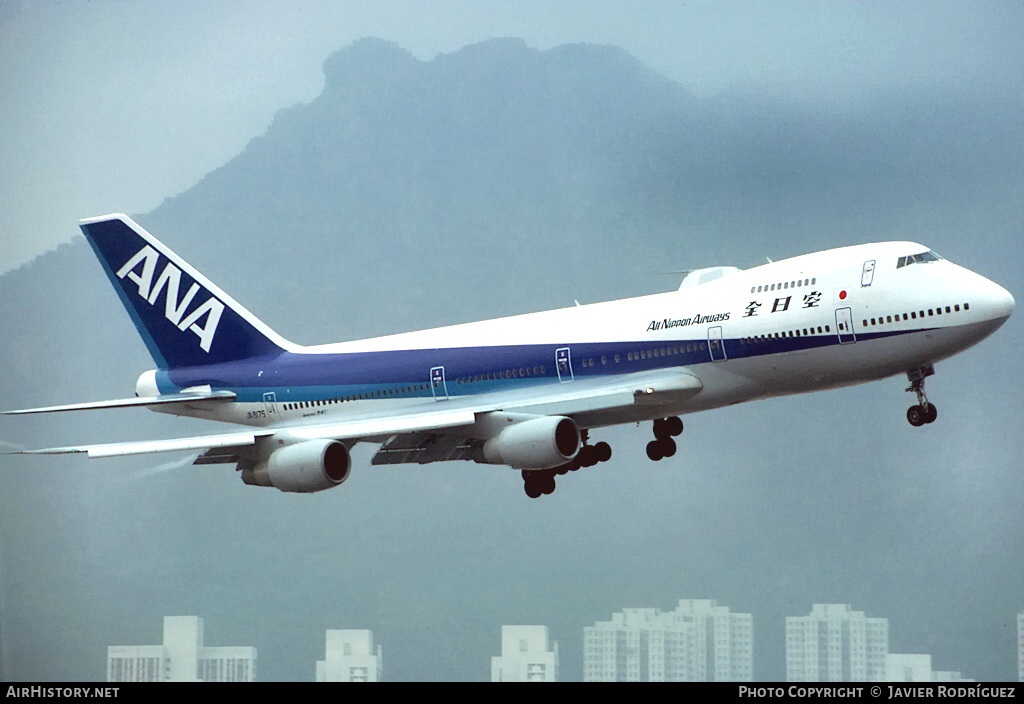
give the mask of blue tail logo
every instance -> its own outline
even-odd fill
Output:
[[[159,255],[148,243],[115,273],[119,279],[127,278],[137,283],[139,296],[154,306],[160,294],[166,287],[165,300],[165,318],[183,331],[188,329],[198,335],[200,348],[209,353],[225,305],[212,296],[193,310],[187,317],[182,318],[190,304],[200,290],[200,286],[194,281],[182,300],[178,300],[182,272],[169,260],[154,284],[153,277],[159,262]],[[142,264],[141,272],[134,271]],[[206,316],[202,327],[198,324]]]
[[[273,355],[296,347],[282,338],[155,238],[125,215],[112,215],[82,221],[81,227],[155,361],[163,369],[208,365],[260,356]]]

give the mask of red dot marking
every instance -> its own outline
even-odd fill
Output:
[[[840,292],[839,297],[841,300],[845,300],[847,294],[845,290],[844,290]]]

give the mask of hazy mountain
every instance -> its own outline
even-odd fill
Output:
[[[372,628],[383,649],[389,678],[483,679],[505,623],[545,623],[560,642],[564,677],[582,677],[582,628],[626,606],[673,607],[679,598],[712,598],[755,617],[757,676],[783,677],[783,616],[807,614],[813,601],[840,601],[889,620],[893,652],[931,652],[935,666],[985,680],[1012,677],[1012,615],[1022,607],[1024,536],[1020,512],[1021,380],[1005,363],[1019,358],[1019,315],[983,346],[941,366],[928,391],[941,412],[935,428],[911,429],[902,416],[911,399],[900,379],[832,393],[753,404],[689,418],[676,461],[651,465],[642,454],[649,427],[603,431],[617,453],[611,463],[567,479],[551,498],[527,500],[516,472],[467,464],[380,470],[357,464],[352,480],[337,491],[301,498],[244,486],[228,469],[190,467],[178,456],[103,462],[66,458],[0,458],[3,678],[9,680],[102,679],[106,645],[157,643],[163,614],[204,615],[208,645],[256,645],[264,679],[311,679],[326,628]],[[749,94],[699,100],[615,47],[573,45],[541,52],[502,38],[423,62],[383,40],[358,41],[326,60],[324,92],[311,104],[289,107],[237,157],[137,220],[287,338],[313,344],[665,290],[680,280],[663,272],[721,263],[746,267],[810,250],[882,239],[916,239],[1021,294],[1024,157],[1017,104],[996,92],[875,94],[845,105],[801,105]],[[83,238],[0,278],[0,406],[7,408],[125,396],[151,363]],[[207,431],[209,426],[138,411],[2,419],[0,440],[37,447]]]

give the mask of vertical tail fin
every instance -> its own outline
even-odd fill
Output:
[[[80,226],[157,364],[163,369],[212,364],[277,353],[295,346],[282,338],[127,216],[118,214],[82,220]]]

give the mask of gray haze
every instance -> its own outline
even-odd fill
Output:
[[[416,38],[375,31],[394,42],[316,35],[324,70],[307,96],[282,96],[263,118],[238,117],[238,146],[199,173],[168,167],[180,180],[136,212],[140,222],[286,337],[301,343],[325,342],[675,288],[679,280],[657,272],[722,263],[746,267],[815,249],[883,239],[913,239],[1006,286],[1020,301],[1024,284],[1024,146],[1021,135],[1021,16],[1018,5],[952,6],[909,23],[910,5],[892,16],[868,2],[832,10],[738,4],[725,29],[670,43],[670,18],[708,28],[722,11],[699,5],[695,15],[668,15],[661,4],[619,20],[623,33],[561,5],[562,20],[578,29],[486,32],[487,21],[432,23]],[[674,460],[653,465],[643,454],[650,427],[602,430],[616,452],[612,462],[565,477],[554,495],[531,502],[514,471],[465,463],[370,469],[370,447],[356,450],[356,471],[344,487],[309,497],[245,487],[228,468],[182,466],[178,455],[103,461],[64,457],[0,458],[0,674],[6,680],[102,680],[107,645],[157,643],[164,614],[203,615],[208,645],[255,645],[262,679],[311,680],[326,628],[371,628],[382,647],[389,679],[485,680],[502,623],[542,623],[560,643],[564,679],[582,677],[582,628],[626,606],[673,607],[679,598],[710,598],[754,616],[756,677],[783,678],[784,616],[806,614],[813,602],[841,602],[890,621],[890,651],[931,653],[934,666],[983,680],[1014,678],[1014,614],[1024,606],[1024,480],[1019,315],[984,344],[938,366],[927,388],[940,413],[936,424],[914,430],[905,421],[905,379],[893,379],[846,390],[754,403],[690,417]],[[76,240],[0,277],[0,408],[129,396],[138,373],[153,365],[83,239]],[[0,420],[0,441],[26,447],[212,432],[213,426],[136,410]],[[113,194],[134,188],[112,162],[60,182],[86,202],[75,182],[99,180]],[[693,76],[714,36],[730,47],[715,79]],[[102,196],[69,218],[134,207]],[[4,202],[35,202],[16,187],[4,157]],[[37,15],[3,5],[4,33]],[[33,87],[2,72],[4,95]],[[755,19],[792,41],[771,45]],[[20,206],[39,220],[51,216],[42,202]],[[115,105],[121,86],[99,82]],[[527,38],[475,42],[499,33]],[[255,59],[240,74],[267,70]],[[514,5],[529,17],[539,5]]]

